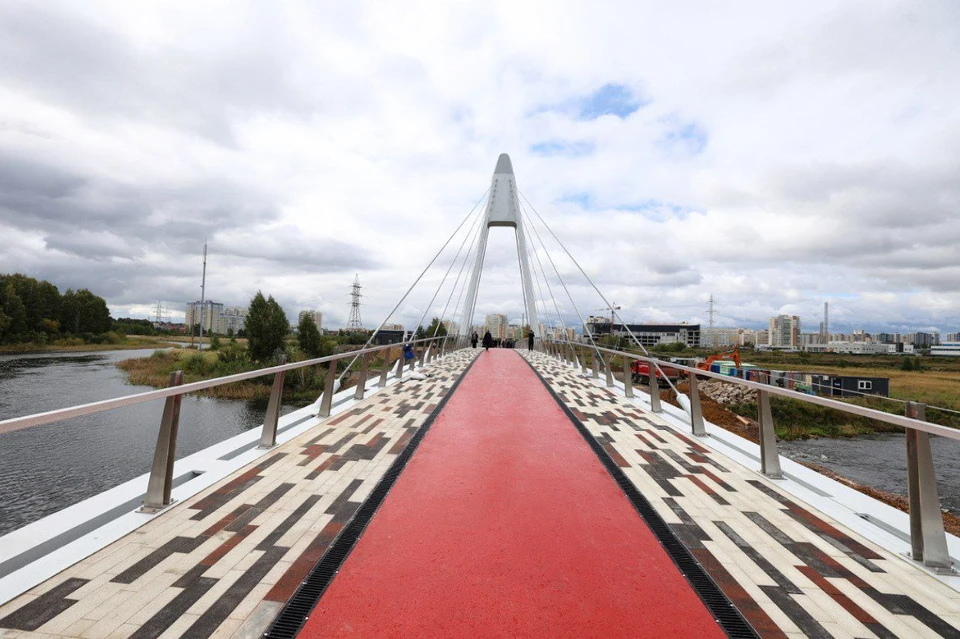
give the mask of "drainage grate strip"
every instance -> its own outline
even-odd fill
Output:
[[[351,551],[427,432],[476,361],[475,358],[454,383],[405,448],[398,456],[350,521],[285,605],[263,636],[273,639],[294,639]]]
[[[597,456],[653,533],[721,627],[732,638],[755,638],[759,636],[719,587],[673,532],[668,525],[602,447],[585,426],[574,414],[531,363],[524,359]]]

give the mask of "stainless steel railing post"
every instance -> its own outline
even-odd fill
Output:
[[[182,395],[174,395],[166,399],[146,494],[140,512],[155,513],[172,503],[171,497],[175,454]],[[183,371],[175,371],[170,374],[169,386],[180,386],[183,382]]]
[[[608,356],[606,361],[605,370],[605,382],[607,387],[614,387],[614,380],[612,368],[613,364],[613,356]]]
[[[648,368],[648,381],[647,388],[650,396],[651,412],[656,413],[664,412],[661,405],[660,391],[656,376],[656,365],[653,359],[646,360]]]
[[[281,371],[275,374],[275,375],[264,419],[259,448],[264,449],[273,448],[276,444],[276,436],[281,404],[285,372]],[[284,365],[286,362],[286,355],[282,354],[279,359],[278,365]]]
[[[359,373],[359,377],[354,395],[355,399],[360,400],[364,398],[365,394],[365,388],[368,375],[370,362],[372,358],[372,353],[368,352],[363,356]]]
[[[324,390],[318,415],[320,417],[328,417],[331,413],[334,390],[334,383],[337,377],[336,372],[338,360],[330,360],[325,382]]]
[[[623,381],[625,397],[630,398],[634,397],[633,388],[631,364],[632,360],[625,355],[623,356]]]
[[[783,477],[780,462],[769,393],[763,390],[759,390],[757,395],[758,405],[759,434],[761,453],[761,473],[769,477],[779,479]]]
[[[387,380],[392,364],[389,359],[390,355],[390,350],[388,349],[383,351],[383,362],[378,383],[378,387],[382,388],[386,386]]]
[[[951,571],[951,560],[948,552],[928,433],[907,427],[906,437],[908,476],[908,490],[910,511],[911,544],[913,560],[922,561],[924,565],[946,572]],[[925,404],[909,401],[906,406],[906,417],[925,421]]]
[[[691,372],[689,376],[690,381],[689,386],[690,414],[691,420],[692,434],[699,437],[707,436],[703,419],[698,387],[698,382],[696,374]],[[657,383],[655,372],[650,370],[651,386],[651,391]]]
[[[598,379],[599,377],[600,354],[596,351],[593,351],[592,356],[592,379]]]

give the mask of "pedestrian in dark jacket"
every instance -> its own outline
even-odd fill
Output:
[[[527,340],[528,342],[528,350],[532,351],[534,347],[535,333],[531,330],[528,334]]]
[[[473,348],[476,349],[479,338],[478,333],[474,331],[471,337],[471,343]]]
[[[490,332],[486,331],[483,337],[482,343],[483,347],[487,350],[495,343]]]

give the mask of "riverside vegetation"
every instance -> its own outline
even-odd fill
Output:
[[[296,337],[290,336],[290,327],[284,311],[272,296],[266,297],[259,291],[251,301],[244,327],[247,340],[230,339],[226,343],[217,335],[211,336],[209,349],[201,352],[185,349],[157,350],[150,357],[122,360],[116,366],[127,373],[129,383],[160,388],[168,386],[170,373],[182,369],[185,384],[251,371],[276,365],[281,355],[290,363],[356,350],[365,343],[368,337],[367,333],[342,331],[337,335],[322,336],[312,317],[306,314],[300,319]],[[328,365],[301,368],[285,373],[283,403],[301,406],[313,403],[323,391]],[[271,391],[274,376],[266,376],[207,389],[200,394],[225,399],[240,399],[266,403]],[[393,364],[402,352],[399,346],[385,350],[371,361],[372,370],[379,370],[385,362]],[[437,317],[428,328],[418,327],[417,335],[445,335],[446,331]],[[342,389],[356,384],[355,374],[359,361],[344,379]],[[351,362],[348,358],[338,362],[337,373],[341,374]]]

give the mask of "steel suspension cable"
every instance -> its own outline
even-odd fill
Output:
[[[635,342],[648,357],[651,356],[649,352],[632,331],[610,302],[606,298],[565,246],[553,231],[546,223],[526,196],[518,189],[518,193],[528,204],[542,224],[550,233],[571,260],[577,267],[581,273],[590,284],[610,310],[612,314],[621,321],[621,324]],[[664,373],[664,379],[679,397],[680,393]],[[662,368],[654,362],[654,366],[663,373]],[[614,328],[611,324],[611,336]],[[650,371],[651,378],[654,371]]]
[[[555,296],[553,292],[546,274],[546,271],[540,258],[535,244],[533,244],[533,253],[536,261],[540,268],[540,272],[549,293],[551,301],[553,302],[557,317],[561,326],[566,330],[566,326],[561,313]],[[530,218],[521,204],[521,212],[529,222]],[[531,229],[533,227],[531,221]],[[544,307],[546,303],[544,299]]]
[[[476,226],[475,230],[470,233],[473,237],[470,243],[466,254],[465,255],[456,279],[445,304],[442,312],[441,317],[445,315],[452,299],[458,288],[462,275],[476,244],[479,239],[479,232],[482,227],[482,224]],[[454,312],[451,319],[453,324],[456,316],[456,307],[454,307]],[[439,324],[435,329],[433,337],[435,337],[439,330]]]
[[[544,317],[549,318],[550,316],[546,301],[546,297],[543,292],[543,288],[538,277],[536,268],[531,261],[531,270],[534,276],[534,280],[539,291],[544,314]],[[536,254],[535,246],[530,247],[525,247],[528,253],[533,251],[536,262],[540,264],[540,275],[546,282],[546,277],[542,267],[542,263],[539,262],[539,258]],[[549,283],[547,281],[548,287],[549,291]],[[542,339],[544,336],[540,335]]]
[[[559,280],[581,322],[589,337],[596,354],[600,361],[604,361],[603,357],[596,344],[596,341],[591,330],[579,310],[562,277],[559,272],[553,259],[546,247],[538,231],[532,222],[528,215],[528,219],[531,223],[531,227],[537,240],[541,245]]]
[[[406,299],[410,293],[416,286],[464,225],[473,214],[482,201],[486,198],[489,192],[488,188],[435,255],[385,318],[371,335],[365,344],[350,362],[346,368],[336,380],[336,387],[338,389],[343,379],[360,356],[361,352],[371,344],[378,333]]]
[[[433,296],[424,311],[418,323],[418,327],[422,326],[424,320],[451,271],[453,267],[456,263],[463,249],[471,235],[471,231],[465,234],[465,235],[458,250],[450,264],[440,283],[435,291]],[[439,329],[440,322],[438,320],[438,325],[434,332],[434,337],[436,334]],[[442,313],[441,315],[440,321],[442,321]],[[481,213],[482,215],[482,209],[480,209]]]

